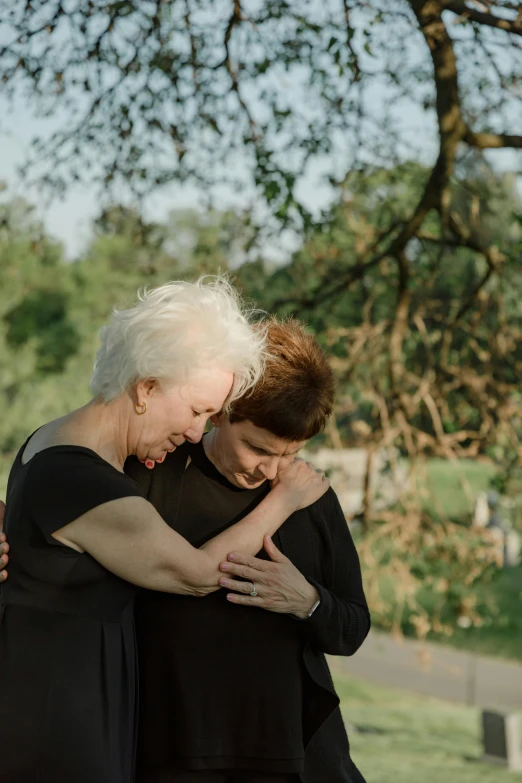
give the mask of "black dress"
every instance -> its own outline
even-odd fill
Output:
[[[133,608],[136,587],[109,572],[87,553],[80,553],[54,539],[52,533],[98,505],[127,496],[142,496],[135,483],[88,448],[58,445],[39,452],[25,466],[21,461],[22,448],[13,466],[8,483],[6,529],[13,552],[8,579],[0,588],[0,783],[129,783],[133,780],[136,730],[137,673]]]

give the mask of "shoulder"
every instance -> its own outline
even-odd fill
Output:
[[[310,506],[295,513],[292,517],[301,529],[306,528],[312,538],[320,539],[326,544],[334,540],[338,542],[345,539],[351,539],[349,528],[345,515],[342,509],[335,491],[330,487],[325,494]]]
[[[117,497],[140,495],[140,490],[132,479],[118,470],[91,449],[75,446],[62,446],[46,449],[34,455],[28,464],[20,467],[27,469],[26,491],[28,484],[32,489],[38,488],[41,494],[49,494],[59,489],[61,493],[73,498],[75,492],[88,493],[95,497],[99,495],[107,495]]]
[[[93,451],[81,447],[71,446],[49,448],[37,453],[23,469],[27,470],[24,486],[25,506],[33,520],[47,534],[62,527],[96,507],[111,501],[129,497],[143,496],[135,482],[112,466]]]
[[[91,482],[93,476],[100,477],[131,487],[135,484],[123,473],[118,470],[94,451],[88,448],[73,445],[69,446],[53,446],[38,452],[32,457],[28,463],[19,466],[26,469],[31,482],[57,479],[62,484],[67,480],[71,480],[75,483]]]
[[[307,512],[309,519],[316,522],[324,522],[333,515],[340,515],[345,519],[337,496],[331,485],[328,490],[314,503],[301,511]]]

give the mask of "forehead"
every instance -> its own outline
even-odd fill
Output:
[[[222,407],[225,400],[230,391],[233,380],[233,373],[216,369],[210,369],[208,370],[197,370],[189,379],[187,385],[187,395],[191,404],[206,411],[219,411]]]
[[[290,454],[297,451],[305,445],[306,441],[288,441],[277,436],[265,429],[259,428],[249,421],[243,421],[232,425],[233,429],[237,427],[237,432],[240,437],[256,447],[261,448],[269,453],[281,455],[286,453]]]

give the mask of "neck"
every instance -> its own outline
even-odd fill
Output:
[[[129,438],[129,404],[125,394],[108,404],[97,397],[83,407],[69,415],[64,428],[66,437],[97,452],[101,457],[118,469],[122,470],[125,460],[133,451]]]

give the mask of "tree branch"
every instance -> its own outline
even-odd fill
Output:
[[[479,149],[498,148],[522,148],[522,135],[499,134],[487,132],[473,132],[471,129],[467,128],[463,138],[466,143]]]
[[[467,6],[464,0],[444,0],[443,5],[445,9],[479,24],[496,28],[515,35],[522,35],[522,17],[520,10],[516,18],[512,20],[495,16],[490,11],[483,11]]]

